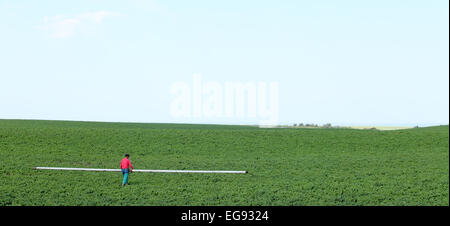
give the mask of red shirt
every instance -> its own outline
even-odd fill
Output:
[[[120,165],[121,169],[128,169],[130,167],[134,169],[135,168],[131,165],[131,161],[129,159],[125,158],[124,158],[121,160],[121,164]]]

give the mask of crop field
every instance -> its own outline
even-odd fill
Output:
[[[293,205],[297,206],[326,205],[449,205],[449,126],[443,126],[387,131],[350,129],[264,128],[245,126],[115,123],[20,120],[0,120],[0,206],[11,205],[115,205],[146,205],[150,206],[183,205]],[[42,171],[31,169],[36,166],[99,168],[119,168],[120,161],[125,153],[129,153],[135,169],[239,170],[247,170],[249,174],[187,174],[165,173],[131,173],[129,186],[121,187],[122,175],[118,172]]]

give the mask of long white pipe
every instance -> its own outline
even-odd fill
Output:
[[[249,172],[247,171],[217,171],[197,170],[148,170],[144,169],[140,170],[141,169],[135,169],[137,170],[133,170],[133,172],[137,172],[158,173],[220,173],[241,174],[245,174]],[[115,172],[119,172],[122,170],[118,169],[105,169],[85,168],[72,168],[52,167],[35,167],[32,169],[39,170],[62,170],[83,171],[102,171]]]

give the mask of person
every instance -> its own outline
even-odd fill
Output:
[[[129,159],[130,154],[125,154],[125,158],[122,159],[120,165],[123,176],[123,179],[122,186],[126,186],[124,185],[128,184],[128,179],[129,173],[131,173],[134,168],[132,165],[130,160]]]

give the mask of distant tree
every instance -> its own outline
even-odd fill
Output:
[[[299,123],[299,127],[303,127],[305,125],[303,123]]]
[[[297,124],[295,123],[292,125],[295,127],[297,127]]]
[[[325,128],[331,128],[332,127],[331,123],[326,123],[325,125],[324,123],[322,127]]]

